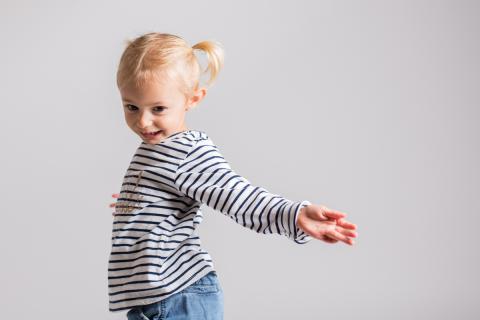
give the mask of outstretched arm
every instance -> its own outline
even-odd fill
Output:
[[[253,185],[245,178],[234,172],[219,150],[210,139],[196,140],[184,160],[180,163],[176,172],[174,182],[177,189],[187,196],[227,215],[237,223],[258,233],[269,234],[274,233],[286,236],[297,243],[305,243],[313,239],[296,225],[297,220],[300,209],[305,206],[311,204],[309,201],[291,201],[277,194],[271,193],[262,187]]]

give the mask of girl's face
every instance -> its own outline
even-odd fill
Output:
[[[136,134],[140,136],[145,143],[155,144],[160,142],[172,134],[183,131],[188,130],[185,121],[185,115],[187,111],[201,100],[206,95],[206,89],[202,88],[196,91],[192,98],[187,100],[185,96],[180,90],[176,82],[172,81],[164,81],[160,82],[152,80],[140,88],[130,85],[128,85],[120,89],[125,117],[127,124]]]

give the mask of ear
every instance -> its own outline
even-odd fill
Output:
[[[205,88],[200,88],[195,91],[193,96],[191,97],[190,98],[186,106],[187,107],[186,110],[188,110],[198,104],[205,96],[207,92],[207,89]]]

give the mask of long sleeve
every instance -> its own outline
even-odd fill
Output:
[[[271,193],[259,186],[254,186],[245,178],[235,173],[210,138],[194,141],[186,157],[179,164],[175,175],[174,184],[179,191],[191,198],[225,214],[239,224],[258,233],[283,235],[300,245],[309,242],[312,238],[296,225],[298,215],[301,208],[310,204],[308,200],[300,201],[291,201],[277,194]]]

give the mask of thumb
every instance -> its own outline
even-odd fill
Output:
[[[324,212],[324,216],[335,219],[338,219],[346,217],[346,214],[342,212],[339,211],[326,208]]]

